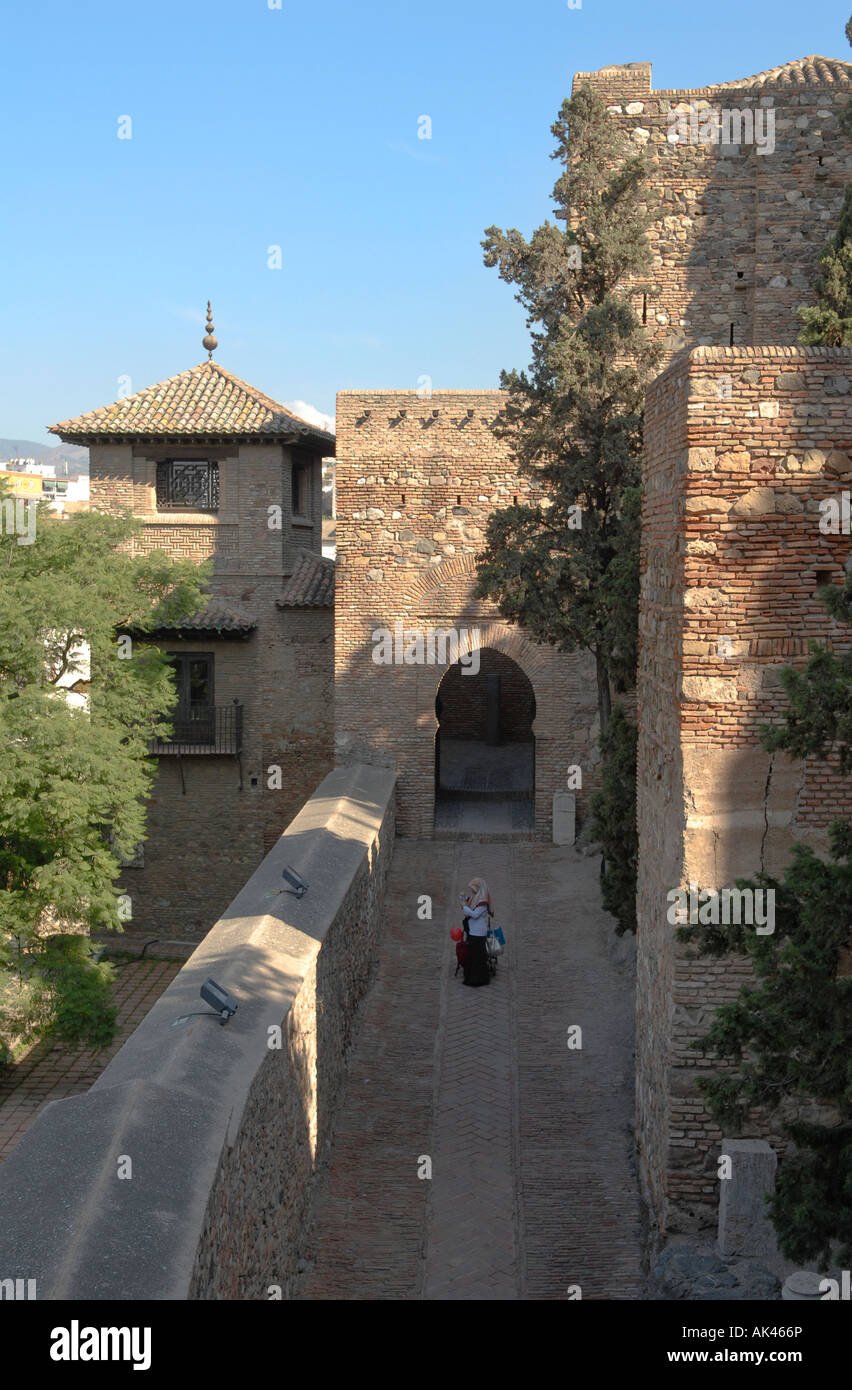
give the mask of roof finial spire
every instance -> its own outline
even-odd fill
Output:
[[[218,343],[216,338],[213,334],[214,325],[212,319],[210,300],[207,304],[207,320],[206,325],[207,333],[203,340],[203,347],[208,350],[208,360],[212,360],[213,352],[217,347]]]

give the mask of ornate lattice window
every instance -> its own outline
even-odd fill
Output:
[[[174,459],[157,463],[156,498],[158,508],[180,507],[198,511],[217,511],[219,503],[219,487],[218,464],[204,461]]]

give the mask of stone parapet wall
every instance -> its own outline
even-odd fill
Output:
[[[618,98],[627,100],[638,99],[649,96],[651,92],[652,63],[636,63],[608,65],[596,71],[575,73],[572,90],[588,86],[599,95],[612,102]]]
[[[329,1136],[357,1022],[357,1014],[380,948],[384,887],[393,849],[394,778],[378,768],[352,767],[330,773],[90,1091],[46,1107],[0,1170],[0,1265],[6,1277],[36,1279],[38,1299],[262,1299],[290,1293],[310,1208],[312,1180]],[[209,976],[236,998],[239,1009],[224,1028],[200,1000],[199,989]],[[279,892],[285,865],[293,866],[310,886],[302,899]]]
[[[800,763],[762,751],[759,726],[781,720],[787,703],[779,677],[782,666],[805,664],[809,639],[822,639],[843,651],[849,634],[830,619],[815,593],[819,583],[843,583],[850,536],[822,534],[820,503],[852,485],[852,352],[842,348],[695,349],[680,356],[648,391],[640,621],[638,822],[640,839],[637,1070],[638,1124],[644,1182],[660,1222],[669,1230],[713,1223],[718,1195],[716,1164],[720,1134],[704,1111],[692,1080],[709,1062],[687,1046],[707,1029],[717,1005],[734,997],[750,974],[746,960],[694,961],[667,920],[667,892],[693,883],[718,890],[764,869],[780,876],[794,842],[803,841],[825,854],[829,820],[852,813],[852,794],[832,761]],[[752,1132],[778,1142],[770,1127],[755,1117]]]

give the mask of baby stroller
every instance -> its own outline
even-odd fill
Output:
[[[489,969],[492,976],[496,973],[499,956],[505,947],[505,939],[501,928],[497,927],[493,928],[489,927],[486,938],[486,950]]]

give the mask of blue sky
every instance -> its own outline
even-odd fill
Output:
[[[555,173],[550,126],[575,73],[615,62],[652,61],[654,88],[732,80],[810,53],[852,59],[844,34],[851,0],[809,6],[789,0],[629,3],[625,0],[585,0],[574,10],[563,0],[398,0],[358,4],[257,0],[146,0],[142,3],[43,0],[7,9],[2,24],[4,119],[0,125],[5,210],[0,231],[0,435],[54,443],[46,425],[116,399],[124,376],[135,391],[201,361],[202,311],[212,299],[221,364],[281,401],[303,401],[331,414],[338,388],[413,387],[427,374],[434,388],[495,386],[501,368],[527,365],[528,340],[521,310],[496,272],[482,267],[480,239],[490,223],[529,231],[548,216]],[[432,140],[418,139],[418,118],[431,117]],[[119,117],[131,116],[132,139],[118,139]],[[268,247],[281,246],[281,270],[268,268]]]

